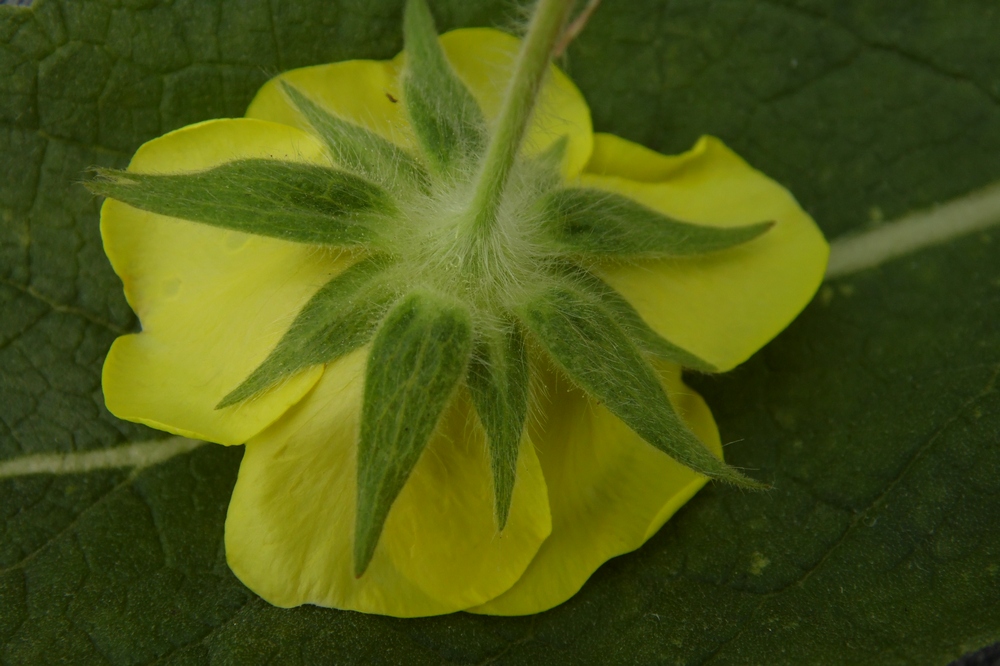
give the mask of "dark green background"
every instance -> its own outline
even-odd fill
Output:
[[[730,461],[774,482],[775,490],[758,495],[710,484],[640,551],[608,562],[569,603],[534,617],[506,619],[464,615],[406,621],[316,608],[274,609],[254,596],[229,574],[222,546],[224,514],[242,451],[208,446],[131,477],[128,470],[0,480],[0,663],[806,663],[939,664],[1000,639],[1000,325],[1000,231],[975,234],[827,284],[799,320],[747,364],[724,376],[691,378],[717,416]],[[400,48],[400,2],[300,0],[42,0],[32,9],[0,9],[0,460],[31,453],[92,450],[163,435],[110,417],[102,405],[99,368],[113,338],[137,325],[100,247],[96,200],[79,184],[88,166],[123,166],[142,141],[206,117],[240,116],[257,88],[269,77],[291,67],[358,57],[388,58]],[[701,133],[713,133],[793,191],[831,239],[1000,180],[1000,8],[994,0],[817,0],[753,2],[606,0],[564,63],[592,106],[595,126],[669,153],[687,148]],[[518,13],[507,3],[432,2],[443,28],[471,25],[513,26]]]

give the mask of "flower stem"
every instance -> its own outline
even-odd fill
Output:
[[[503,193],[523,139],[551,58],[574,0],[540,0],[536,6],[511,79],[508,86],[496,129],[493,135],[477,180],[472,202],[473,220],[473,231],[482,236],[488,236],[496,221]]]

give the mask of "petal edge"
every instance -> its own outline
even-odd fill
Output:
[[[675,157],[664,156],[611,135],[598,135],[592,168],[602,172],[583,175],[584,185],[615,191],[670,216],[700,224],[726,226],[772,221],[777,224],[761,237],[738,247],[697,257],[603,264],[596,272],[627,298],[650,326],[668,340],[725,371],[742,362],[786,327],[809,302],[823,279],[829,248],[821,232],[786,189],[751,167],[717,139],[703,136],[690,151]]]

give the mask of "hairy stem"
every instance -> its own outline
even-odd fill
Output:
[[[481,237],[488,236],[496,221],[501,199],[524,136],[551,58],[560,36],[567,16],[574,0],[539,0],[532,17],[529,28],[517,60],[513,76],[509,83],[495,132],[492,137],[477,181],[472,203],[473,219],[473,231]]]

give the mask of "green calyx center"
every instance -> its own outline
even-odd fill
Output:
[[[373,557],[388,513],[457,391],[467,390],[487,439],[498,529],[504,530],[512,502],[520,447],[526,436],[532,369],[539,360],[557,368],[654,447],[702,474],[746,487],[762,487],[713,456],[675,413],[651,361],[663,358],[705,372],[714,367],[655,333],[623,296],[589,270],[602,263],[704,254],[750,241],[769,230],[771,222],[728,228],[708,227],[673,219],[619,194],[565,184],[561,172],[567,137],[531,156],[523,149],[534,106],[572,3],[568,0],[541,0],[535,10],[498,118],[491,124],[445,57],[425,0],[409,0],[404,17],[406,56],[402,100],[419,148],[411,153],[369,130],[340,118],[293,85],[282,84],[287,99],[329,149],[329,167],[253,158],[236,160],[202,172],[161,175],[103,171],[89,185],[93,191],[148,211],[233,230],[351,252],[358,260],[315,293],[266,360],[214,407],[228,410],[269,390],[291,375],[370,344],[358,446],[358,492],[354,551],[356,575],[362,575]]]

